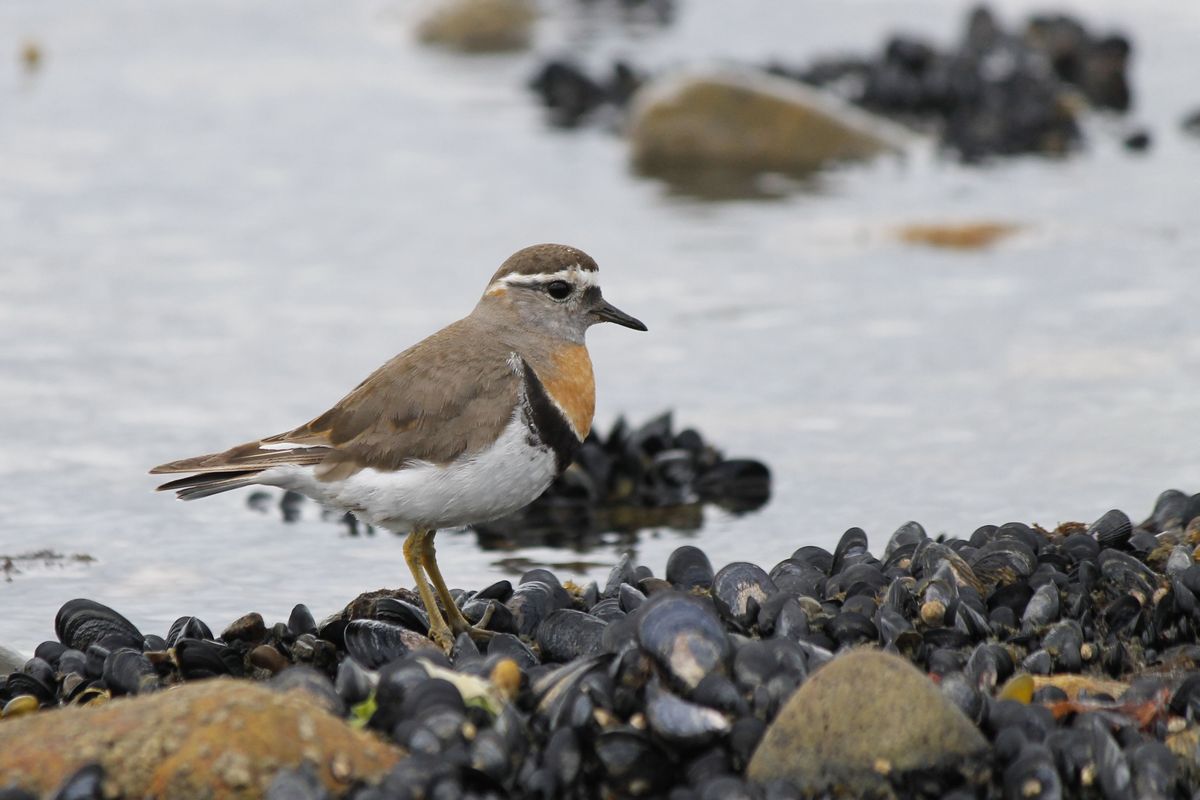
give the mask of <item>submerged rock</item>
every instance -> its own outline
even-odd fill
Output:
[[[883,788],[888,781],[909,772],[959,769],[986,752],[989,746],[974,724],[923,675],[902,657],[874,650],[852,650],[831,661],[800,686],[768,728],[746,771],[750,778],[763,784],[781,778],[811,792],[833,787],[854,796]]]
[[[263,796],[281,768],[312,764],[321,783],[331,791],[342,792],[356,781],[375,783],[399,760],[403,752],[369,734],[357,731],[324,709],[304,692],[277,692],[244,680],[213,679],[142,697],[114,700],[98,708],[66,708],[7,721],[0,725],[0,772],[7,785],[39,793],[50,792],[83,767],[93,763],[103,766],[110,796],[192,798],[251,798]]]
[[[903,149],[906,136],[888,122],[854,108],[835,97],[756,70],[721,67],[677,73],[653,80],[634,96],[629,136],[634,162],[647,173],[691,166],[808,172],[836,161],[864,159]]]
[[[536,17],[536,7],[528,0],[446,0],[422,21],[418,29],[418,36],[422,42],[464,52],[498,52],[524,49],[530,42],[533,23]]]

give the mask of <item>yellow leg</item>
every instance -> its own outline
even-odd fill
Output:
[[[420,562],[432,583],[446,610],[446,615],[449,626],[456,635],[465,631],[475,638],[489,638],[493,633],[484,628],[492,614],[490,606],[478,626],[472,626],[458,608],[447,586],[436,562],[436,554],[434,544],[434,531],[430,531],[420,542]]]
[[[432,537],[432,532],[415,530],[405,539],[403,549],[406,562],[414,578],[417,590],[430,622],[430,638],[448,653],[453,645],[453,635],[441,613],[425,575],[422,565],[425,539]]]

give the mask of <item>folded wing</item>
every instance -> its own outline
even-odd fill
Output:
[[[256,483],[266,470],[280,466],[312,466],[318,479],[329,481],[345,479],[362,469],[395,470],[417,461],[444,465],[465,454],[482,451],[498,437],[511,418],[519,390],[519,380],[509,363],[509,350],[493,337],[468,337],[479,346],[465,358],[461,338],[473,325],[469,318],[440,331],[383,365],[325,414],[296,429],[220,452],[171,462],[154,468],[151,473],[194,473],[158,486],[159,490],[175,490],[180,499],[194,499]]]

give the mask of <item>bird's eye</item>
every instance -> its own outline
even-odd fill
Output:
[[[556,280],[549,283],[546,288],[548,293],[553,299],[560,300],[566,299],[571,294],[572,288],[568,282],[561,280]]]

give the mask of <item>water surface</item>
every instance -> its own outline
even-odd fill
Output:
[[[675,24],[619,26],[609,16],[554,13],[542,23],[535,53],[466,59],[415,46],[410,4],[373,2],[52,3],[15,0],[0,10],[0,254],[0,553],[85,553],[95,561],[31,566],[0,587],[0,642],[26,651],[51,634],[54,611],[71,596],[96,597],[160,634],[178,614],[196,613],[218,628],[251,608],[278,620],[299,600],[323,616],[366,588],[409,583],[396,538],[354,537],[312,515],[293,526],[246,510],[244,492],[184,505],[154,493],[148,466],[286,429],[321,412],[383,360],[470,309],[499,260],[532,241],[568,241],[600,261],[607,297],[651,326],[648,335],[608,326],[589,335],[599,383],[598,424],[606,428],[620,412],[637,421],[669,408],[731,454],[763,458],[776,473],[775,497],[763,512],[738,519],[710,510],[699,534],[650,531],[637,543],[638,560],[661,572],[669,551],[686,541],[701,545],[717,564],[743,558],[770,565],[806,542],[830,546],[848,525],[862,525],[877,543],[908,518],[959,536],[986,522],[1090,520],[1114,505],[1140,517],[1164,487],[1200,490],[1200,333],[1196,316],[1200,144],[1178,133],[1178,118],[1200,104],[1195,87],[1200,14],[1187,3],[1074,3],[1091,23],[1128,29],[1135,41],[1136,118],[1152,127],[1156,145],[1144,157],[1124,153],[1104,120],[1093,123],[1088,153],[1060,163],[1024,158],[980,170],[914,157],[839,170],[773,201],[702,202],[630,173],[622,140],[601,129],[552,131],[523,86],[539,58],[575,45],[597,67],[619,53],[652,67],[716,57],[756,61],[871,49],[896,27],[949,41],[967,5],[945,1],[680,3]],[[470,534],[441,534],[438,553],[452,584],[476,588],[507,573],[502,557],[561,563],[564,576],[601,577],[620,549],[481,553]],[[891,231],[904,223],[977,219],[1022,223],[1024,232],[989,251],[943,252],[898,243]],[[21,36],[44,44],[45,68],[30,76],[15,67]],[[1000,6],[1009,22],[1032,5],[1014,0]]]

